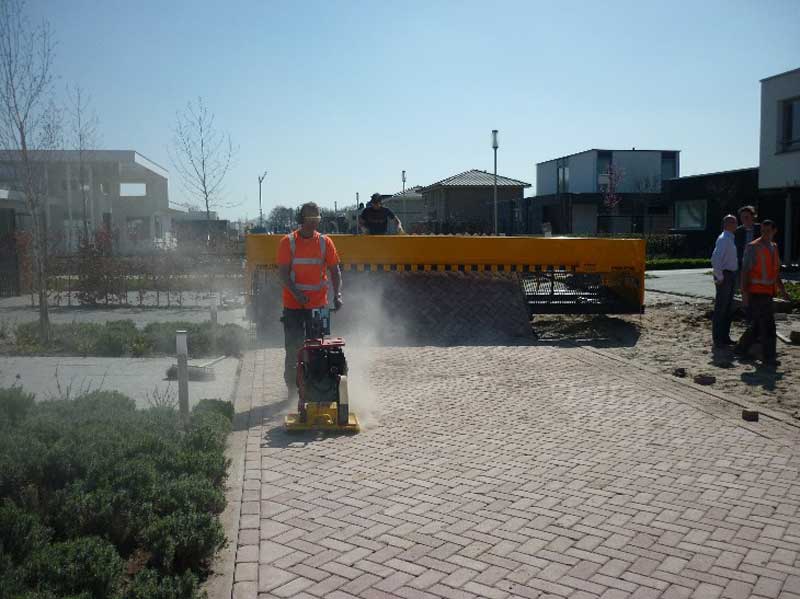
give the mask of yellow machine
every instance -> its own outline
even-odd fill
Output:
[[[530,319],[538,314],[603,314],[642,313],[644,300],[645,241],[637,239],[422,235],[383,236],[331,235],[341,258],[346,305],[359,297],[368,296],[372,302],[358,308],[369,311],[377,305],[383,310],[381,329],[389,339],[401,335],[435,339],[442,343],[456,344],[466,335],[490,338],[490,333],[502,332],[507,338],[530,335]],[[280,318],[280,286],[277,276],[276,252],[281,235],[251,234],[246,239],[248,313],[262,336],[270,334],[270,326]],[[402,329],[390,329],[397,322],[403,322]],[[345,313],[343,327],[348,327]]]

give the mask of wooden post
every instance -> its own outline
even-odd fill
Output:
[[[188,426],[189,414],[188,374],[188,355],[187,332],[179,329],[176,333],[176,348],[178,368],[178,388],[179,412],[185,427]]]

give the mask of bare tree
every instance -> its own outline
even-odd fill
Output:
[[[54,53],[54,40],[48,23],[44,21],[36,26],[32,26],[25,14],[24,0],[0,0],[0,146],[14,166],[32,221],[33,248],[35,279],[39,300],[39,316],[40,334],[44,340],[49,340],[48,279],[47,257],[48,253],[46,213],[47,205],[47,182],[45,169],[39,150],[55,149],[59,145],[61,116],[52,99],[52,68]]]
[[[224,180],[233,162],[235,151],[229,134],[218,129],[215,123],[215,116],[208,109],[202,97],[198,97],[196,105],[190,101],[184,111],[178,112],[170,157],[186,191],[194,200],[202,202],[206,213],[208,232],[207,243],[211,242],[211,211],[216,208],[233,206],[223,202],[221,198]]]
[[[79,171],[78,176],[81,193],[82,203],[83,241],[88,243],[89,237],[89,230],[90,216],[88,212],[87,177],[85,162],[87,150],[96,148],[98,141],[97,131],[99,122],[97,115],[91,107],[91,100],[80,86],[76,86],[73,90],[69,90],[70,104],[70,144],[78,153]]]

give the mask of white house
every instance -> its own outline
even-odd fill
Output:
[[[760,199],[759,208],[761,218],[772,218],[780,226],[779,241],[784,262],[800,260],[800,68],[761,80],[761,110],[759,184]]]
[[[632,150],[591,149],[536,164],[536,195],[533,202],[533,210],[542,213],[537,218],[550,222],[556,232],[567,233],[595,234],[600,230],[616,232],[650,231],[668,227],[672,218],[658,202],[662,181],[678,177],[680,171],[679,152],[671,150]],[[604,198],[610,187],[620,196],[620,205],[614,215],[604,215]]]

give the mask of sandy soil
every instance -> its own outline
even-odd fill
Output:
[[[699,374],[713,375],[717,381],[710,386],[716,391],[744,398],[753,403],[786,413],[800,420],[800,345],[790,345],[778,340],[778,358],[781,364],[774,370],[763,368],[758,360],[737,358],[731,350],[712,350],[710,313],[713,306],[712,302],[693,300],[666,294],[659,294],[648,301],[646,312],[643,316],[541,316],[534,319],[534,328],[541,342],[555,342],[567,340],[594,347],[656,369],[672,377],[675,368],[684,368],[689,379]],[[785,320],[777,320],[778,332],[788,336],[790,330],[800,330],[800,315],[796,307],[794,313],[786,315]],[[734,340],[745,330],[744,321],[734,321],[731,334]]]

